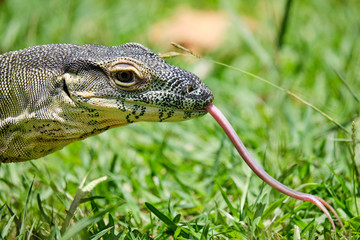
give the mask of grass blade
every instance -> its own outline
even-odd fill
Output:
[[[222,188],[218,182],[217,184],[223,198],[232,214],[237,218],[239,218],[239,214],[238,212],[233,206],[227,196],[225,192]]]
[[[1,239],[5,239],[5,238],[7,235],[10,228],[11,224],[13,221],[15,217],[15,215],[12,215],[10,219],[9,218],[8,222],[3,229],[1,233]]]
[[[277,46],[279,49],[282,47],[283,41],[286,31],[288,23],[289,15],[292,3],[292,0],[287,0],[285,7],[285,9],[282,21],[280,30],[278,35],[278,39]]]
[[[112,210],[115,207],[110,207],[110,208],[100,211],[96,214],[94,216],[82,219],[77,222],[68,229],[60,239],[61,240],[67,240],[72,238],[76,236],[77,232],[78,233],[92,224],[94,224],[99,221],[102,220],[104,215]]]
[[[97,240],[104,236],[104,235],[110,231],[113,227],[109,227],[109,228],[103,230],[96,234],[91,238],[89,239],[92,240]]]
[[[177,227],[175,223],[165,215],[162,213],[152,205],[150,203],[146,202],[145,203],[146,207],[153,213],[162,221],[172,229],[174,230]]]
[[[340,74],[339,72],[334,69],[333,69],[338,77],[342,82],[348,90],[355,100],[359,103],[360,103],[360,98],[353,89],[347,82]]]
[[[206,224],[203,230],[202,229],[202,233],[200,239],[201,240],[206,240],[207,238],[208,232],[210,225],[211,224]]]

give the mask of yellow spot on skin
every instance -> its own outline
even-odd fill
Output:
[[[78,92],[76,93],[79,97],[80,96],[84,98],[85,98],[98,97],[96,96],[91,92]]]

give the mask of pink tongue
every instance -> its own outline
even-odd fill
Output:
[[[211,104],[205,108],[214,118],[219,124],[223,129],[239,153],[243,159],[252,170],[265,182],[279,191],[293,198],[305,201],[311,202],[321,209],[325,214],[328,218],[331,223],[334,230],[336,237],[336,232],[335,225],[328,211],[329,210],[332,212],[339,222],[341,226],[345,231],[343,224],[340,219],[335,210],[324,200],[316,196],[296,191],[284,185],[276,180],[272,177],[259,165],[257,163],[251,156],[240,139],[231,125],[219,109],[215,107],[215,105]]]

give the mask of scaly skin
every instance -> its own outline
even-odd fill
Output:
[[[170,65],[152,51],[139,44],[129,43],[114,47],[90,45],[56,44],[37,46],[0,55],[0,162],[15,162],[36,159],[58,150],[70,143],[98,134],[108,129],[139,121],[161,122],[166,121],[180,121],[199,117],[207,113],[204,108],[212,102],[213,95],[209,88],[195,75],[178,67]]]

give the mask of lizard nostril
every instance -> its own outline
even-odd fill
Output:
[[[188,85],[187,88],[187,93],[190,93],[196,89],[191,85]]]

